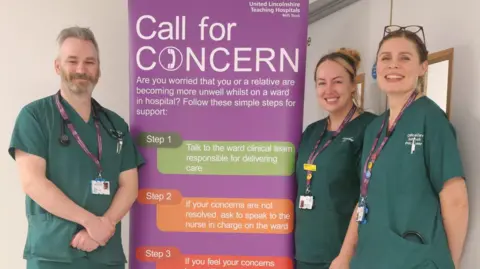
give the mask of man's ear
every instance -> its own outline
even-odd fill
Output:
[[[56,75],[60,75],[61,71],[60,73],[60,61],[58,57],[54,60],[54,64],[55,72],[58,74]]]

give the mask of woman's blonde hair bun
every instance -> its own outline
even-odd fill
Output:
[[[355,64],[355,68],[358,69],[360,65],[361,61],[361,57],[359,52],[357,50],[346,48],[343,47],[336,51],[338,52],[336,53],[340,53],[349,57],[354,60]]]

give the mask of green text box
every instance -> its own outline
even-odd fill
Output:
[[[177,148],[159,148],[157,152],[157,163],[159,172],[166,174],[187,174],[210,175],[264,175],[287,176],[292,175],[294,171],[295,153],[295,148],[292,143],[286,142],[224,141],[183,141],[182,145]]]
[[[142,132],[137,136],[136,141],[139,146],[144,147],[168,148],[175,148],[180,146],[182,142],[182,138],[181,138],[180,134],[171,132]]]

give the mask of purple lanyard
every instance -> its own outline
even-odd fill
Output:
[[[371,149],[368,157],[366,160],[363,171],[363,178],[362,182],[361,191],[362,203],[365,200],[367,195],[369,182],[372,174],[371,171],[375,162],[383,148],[389,139],[393,132],[397,124],[404,112],[406,108],[412,104],[418,94],[415,90],[410,96],[406,103],[404,105],[402,109],[390,128],[387,127],[388,129],[387,133],[382,142],[379,148],[374,152],[379,140],[379,138],[382,132],[384,127],[387,120],[387,115],[385,116],[380,129],[377,134]]]
[[[318,141],[317,142],[314,148],[314,149],[310,155],[307,162],[309,164],[313,164],[313,163],[317,156],[327,148],[336,137],[343,129],[347,123],[351,120],[357,108],[354,104],[350,110],[346,117],[344,119],[342,123],[329,140],[321,147],[319,151],[316,152],[317,148],[318,148],[327,129],[328,125],[328,121],[327,121]],[[312,175],[312,171],[307,171],[306,189],[308,193],[309,192],[311,184]]]
[[[89,151],[87,147],[78,134],[70,120],[63,106],[60,101],[60,96],[59,98],[60,92],[55,97],[55,101],[58,109],[64,121],[67,122],[67,125],[75,139],[80,146],[87,155],[93,160],[96,165],[98,169],[99,176],[101,179],[102,167],[100,161],[102,154],[102,139],[98,120],[95,120],[95,124],[97,136],[98,148],[98,158]]]

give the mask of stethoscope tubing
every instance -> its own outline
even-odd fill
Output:
[[[108,115],[103,108],[96,100],[92,99],[93,112],[93,116],[95,120],[98,120],[102,126],[103,129],[113,138],[117,140],[121,140],[123,138],[123,134],[122,134],[118,131]],[[70,140],[66,132],[65,128],[66,126],[70,121],[62,118],[62,124],[61,131],[59,139],[60,144],[64,146],[68,146],[70,144]],[[100,118],[99,116],[99,112],[103,113],[109,122],[112,127],[113,131],[109,130],[106,127],[104,123]]]

